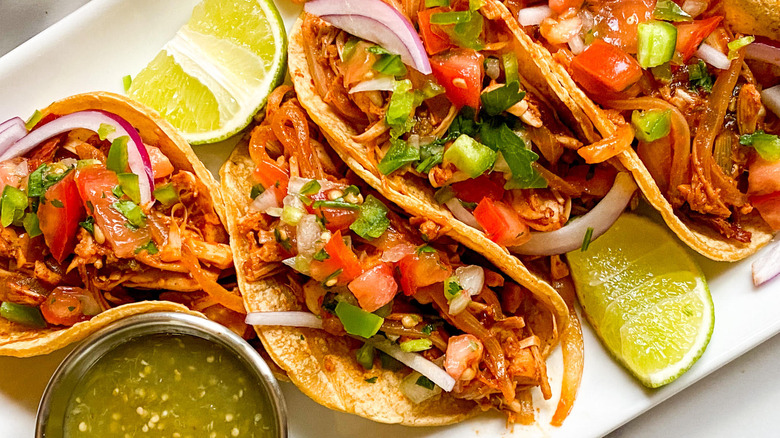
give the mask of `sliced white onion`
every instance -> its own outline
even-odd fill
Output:
[[[509,248],[511,252],[524,255],[555,255],[562,254],[581,247],[588,228],[593,228],[591,241],[607,231],[624,211],[637,187],[630,173],[620,172],[616,176],[613,186],[604,198],[589,212],[566,225],[557,231],[532,233],[529,241],[523,245]]]
[[[389,75],[380,75],[372,79],[361,82],[357,84],[349,90],[349,94],[367,91],[392,91],[394,86],[394,78]]]
[[[279,311],[277,312],[252,312],[248,313],[245,319],[246,324],[257,326],[276,326],[299,327],[305,327],[309,328],[322,329],[322,320],[318,317],[310,312],[298,311]]]
[[[316,0],[305,3],[305,11],[314,15],[351,34],[378,44],[392,53],[399,54],[403,62],[424,74],[432,73],[427,53],[417,32],[411,23],[393,7],[380,0]]]
[[[780,118],[780,84],[772,87],[765,89],[761,91],[761,99],[765,106],[773,112]]]
[[[518,20],[521,26],[535,26],[541,24],[544,19],[549,17],[553,14],[551,8],[547,5],[541,5],[539,6],[530,7],[522,9],[518,12]]]
[[[4,152],[10,148],[27,134],[26,127],[22,121],[21,125],[13,123],[5,126],[0,132],[0,153]]]
[[[452,391],[456,382],[445,370],[432,362],[426,359],[420,354],[409,352],[405,352],[397,345],[392,343],[387,339],[380,336],[374,336],[369,341],[374,347],[387,354],[414,370],[419,372],[444,390],[448,392]]]
[[[584,41],[582,37],[578,34],[571,38],[568,42],[569,47],[571,52],[575,55],[577,55],[581,53],[585,50],[586,46]]]
[[[153,172],[150,158],[141,138],[133,126],[123,118],[109,112],[98,110],[86,110],[64,115],[31,131],[24,137],[0,154],[0,161],[6,160],[23,155],[45,141],[57,135],[79,128],[87,129],[96,132],[100,130],[101,125],[108,125],[113,127],[113,132],[108,133],[107,138],[110,141],[122,136],[130,137],[127,143],[128,164],[132,172],[139,176],[139,185],[142,205],[152,200],[152,192],[154,188]]]
[[[394,263],[399,262],[403,258],[408,255],[415,253],[416,247],[409,243],[402,243],[389,248],[382,253],[380,260],[384,262]]]
[[[317,241],[322,237],[322,231],[315,215],[311,214],[307,214],[301,219],[296,228],[296,237],[298,254],[304,257],[311,259],[316,251],[317,249]]]
[[[432,390],[417,384],[418,379],[423,375],[418,372],[414,371],[403,379],[400,385],[401,392],[411,401],[416,404],[419,404],[441,393],[442,388],[436,385]]]
[[[463,206],[457,198],[452,198],[445,203],[445,204],[456,219],[473,228],[480,230],[482,229],[476,220],[473,214],[464,208]]]
[[[449,301],[449,305],[448,312],[451,315],[457,315],[466,309],[472,300],[470,294],[466,293],[465,288],[464,291],[459,292],[456,296]]]
[[[695,53],[697,57],[714,67],[723,70],[730,68],[731,62],[726,55],[714,47],[706,43],[702,43]]]
[[[275,192],[275,188],[269,188],[255,198],[250,205],[249,208],[252,211],[258,211],[266,213],[272,208],[279,208],[279,204]]]
[[[681,6],[682,10],[689,14],[691,17],[695,17],[699,15],[707,9],[708,5],[708,1],[700,0],[685,0]]]
[[[759,42],[753,42],[745,47],[745,57],[748,59],[753,59],[758,60],[779,66],[780,66],[780,48]]]
[[[757,258],[752,264],[752,274],[754,285],[758,286],[770,280],[780,274],[780,240],[776,240],[769,245]]]
[[[478,295],[481,292],[484,285],[485,277],[484,270],[482,267],[475,265],[458,267],[455,271],[455,275],[458,279],[458,282],[463,289],[467,291],[470,296]]]

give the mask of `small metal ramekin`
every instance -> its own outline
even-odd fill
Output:
[[[135,315],[116,322],[100,330],[88,337],[66,357],[56,370],[48,383],[38,408],[35,438],[61,438],[63,431],[63,423],[70,395],[85,373],[90,368],[107,352],[128,341],[139,337],[160,334],[190,335],[216,343],[224,347],[244,363],[249,371],[256,375],[271,404],[277,437],[287,438],[287,419],[286,406],[279,386],[269,367],[254,348],[227,328],[210,320],[187,314],[171,312],[158,312]]]

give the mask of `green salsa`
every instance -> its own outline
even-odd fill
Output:
[[[173,438],[234,437],[272,437],[275,431],[273,413],[270,402],[257,378],[244,364],[225,348],[196,337],[179,335],[157,335],[131,340],[106,353],[87,371],[70,397],[64,423],[64,437],[169,437]]]

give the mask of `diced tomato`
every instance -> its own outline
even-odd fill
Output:
[[[270,158],[265,148],[264,140],[267,132],[263,130],[264,126],[259,125],[252,131],[248,147],[250,154],[256,166],[253,175],[254,179],[262,185],[266,189],[273,186],[279,188],[276,193],[279,204],[283,203],[283,198],[287,195],[287,191],[289,180],[289,175],[277,162]]]
[[[592,95],[598,95],[605,91],[618,93],[626,89],[638,81],[643,75],[642,69],[637,61],[625,52],[610,44],[597,39],[584,51],[575,57],[571,63],[571,72],[574,79]]]
[[[72,253],[75,247],[79,222],[85,218],[85,212],[74,177],[74,172],[70,172],[63,179],[52,186],[45,192],[45,201],[40,204],[38,210],[39,225],[46,243],[55,259],[61,263],[66,257]]]
[[[564,179],[576,187],[583,189],[586,194],[597,197],[604,197],[612,187],[617,172],[614,167],[601,165],[597,166],[591,170],[591,166],[585,165],[578,165],[571,168]]]
[[[556,14],[560,14],[564,12],[570,8],[579,8],[583,4],[584,0],[549,0],[549,6]]]
[[[355,253],[345,244],[340,231],[336,231],[328,242],[324,247],[329,257],[322,261],[313,260],[310,265],[312,278],[319,281],[323,281],[340,269],[343,271],[337,276],[337,284],[344,285],[348,283],[360,275],[363,271],[362,267]]]
[[[56,287],[41,305],[40,308],[42,315],[47,322],[54,325],[71,326],[79,322],[89,320],[90,316],[84,314],[84,309],[79,296],[86,296],[86,290],[75,287]]]
[[[780,230],[780,191],[769,194],[758,196],[753,196],[749,197],[750,203],[756,208],[763,219],[774,230]]]
[[[656,4],[656,0],[609,0],[600,2],[594,15],[594,21],[593,32],[595,37],[614,45],[624,51],[632,54],[637,52],[638,32],[638,24],[652,19],[653,12]]]
[[[452,275],[452,269],[447,262],[441,259],[438,252],[422,252],[419,254],[413,254],[405,256],[398,264],[401,286],[405,294],[409,296],[415,294],[419,288],[442,282]]]
[[[434,76],[439,84],[445,88],[446,96],[457,108],[468,106],[478,110],[481,103],[480,97],[484,75],[484,56],[472,49],[455,48],[433,56],[430,61]]]
[[[523,222],[515,211],[501,201],[493,201],[488,198],[484,198],[478,205],[473,213],[478,223],[485,231],[488,237],[493,241],[504,246],[513,246],[520,245],[530,239],[530,234],[528,225]]]
[[[715,30],[723,18],[722,16],[714,16],[704,20],[695,20],[692,22],[685,22],[676,24],[677,28],[677,35],[676,52],[680,53],[683,62],[687,61],[694,53],[703,40],[711,33]]]
[[[485,174],[476,178],[452,184],[451,186],[456,195],[456,197],[466,202],[479,202],[484,198],[489,198],[493,200],[498,200],[502,199],[504,192],[503,185],[497,183]]]
[[[748,195],[764,195],[780,191],[780,161],[771,161],[765,160],[757,155],[754,160],[749,164],[748,191]]]
[[[130,258],[134,256],[135,250],[149,242],[152,237],[148,226],[135,227],[129,226],[128,219],[113,206],[119,199],[112,193],[112,189],[118,185],[118,179],[115,173],[99,165],[94,165],[77,170],[74,177],[80,195],[88,214],[94,216],[96,224],[117,256],[121,258]]]
[[[349,283],[348,287],[357,299],[360,306],[365,311],[372,312],[380,308],[390,302],[395,296],[398,290],[398,285],[394,277],[392,265],[388,263],[381,263],[366,271]]]
[[[448,11],[448,9],[439,7],[437,8],[425,9],[418,12],[418,23],[421,37],[428,54],[433,55],[443,51],[452,46],[449,36],[435,25],[430,25],[430,18],[432,14]]]
[[[359,211],[339,208],[314,208],[310,206],[305,206],[308,212],[324,219],[325,226],[329,231],[334,232],[340,230],[346,230],[357,218],[359,214]],[[321,200],[326,200],[327,196],[324,191],[322,191],[309,197],[314,201]]]
[[[476,374],[476,369],[481,360],[484,349],[482,343],[476,336],[469,334],[454,336],[449,338],[445,356],[444,367],[448,374],[457,380],[464,378],[464,380],[471,380]],[[466,373],[470,369],[474,372]]]
[[[154,179],[158,179],[163,178],[173,173],[174,168],[167,156],[164,155],[158,147],[147,146],[145,145],[147,151],[150,158]]]

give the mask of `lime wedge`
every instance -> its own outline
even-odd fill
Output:
[[[181,132],[191,144],[214,143],[233,135],[248,125],[254,115],[263,107],[270,91],[283,80],[286,62],[287,43],[283,22],[272,0],[205,0],[194,8],[191,18],[162,49],[152,61],[134,77],[127,95],[155,109]]]
[[[663,227],[646,218],[625,213],[607,232],[590,244],[586,251],[575,250],[567,254],[578,297],[587,318],[609,352],[646,386],[655,388],[673,381],[691,367],[706,349],[712,333],[714,322],[714,309],[706,281],[700,269],[675,237]]]

